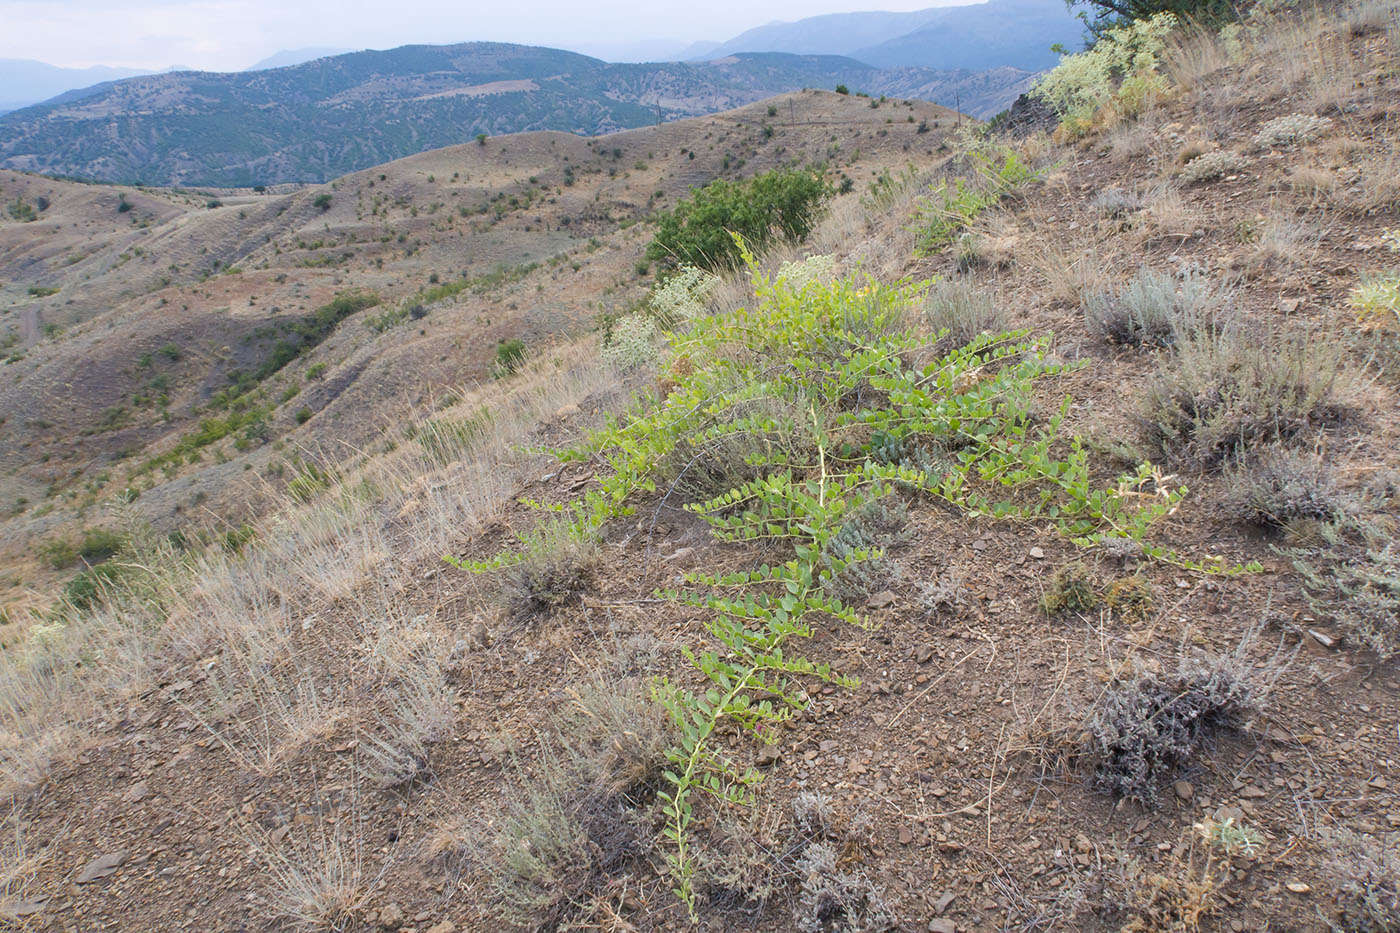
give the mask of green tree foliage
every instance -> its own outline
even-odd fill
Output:
[[[1233,0],[1066,0],[1066,5],[1072,10],[1080,8],[1077,14],[1087,27],[1092,45],[1108,29],[1126,26],[1135,21],[1148,19],[1160,13],[1171,13],[1183,20],[1192,20],[1205,23],[1218,23],[1237,17],[1239,4]]]
[[[738,267],[742,258],[732,234],[738,233],[750,246],[760,250],[778,240],[799,241],[810,232],[833,189],[817,169],[788,168],[769,171],[746,181],[729,182],[721,179],[695,191],[671,211],[660,214],[657,236],[647,248],[647,258],[677,267],[684,264],[714,270]]]

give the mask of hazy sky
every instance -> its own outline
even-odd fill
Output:
[[[861,10],[913,10],[969,0],[703,0],[687,3],[623,0],[599,4],[565,0],[327,0],[0,0],[0,58],[31,58],[73,68],[99,64],[151,69],[177,65],[213,70],[239,70],[279,50],[306,47],[389,48],[403,44],[493,40],[568,47],[649,39],[720,40],[773,20],[793,20],[822,13]]]

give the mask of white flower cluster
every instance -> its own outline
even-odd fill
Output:
[[[799,290],[812,282],[827,282],[835,268],[836,260],[832,255],[813,255],[797,261],[784,263],[779,269],[777,276],[795,290]]]
[[[1167,36],[1177,25],[1177,18],[1169,13],[1159,13],[1149,19],[1137,21],[1128,26],[1106,30],[1089,50],[1062,58],[1060,64],[1039,81],[1031,93],[1052,105],[1063,119],[1089,122],[1097,110],[1112,100],[1120,80],[1133,75],[1156,75]]]
[[[704,298],[718,281],[717,277],[691,265],[684,265],[655,290],[650,299],[651,308],[659,320],[667,327],[673,327],[683,322],[703,317],[707,313]]]
[[[604,359],[616,368],[624,370],[638,368],[654,364],[658,357],[656,338],[657,330],[655,322],[649,317],[634,313],[623,316],[614,323],[610,340],[603,348]]]

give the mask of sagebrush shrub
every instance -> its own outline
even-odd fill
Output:
[[[1322,456],[1275,447],[1253,456],[1230,471],[1221,504],[1224,514],[1232,519],[1257,526],[1280,527],[1299,519],[1330,520],[1342,513],[1343,501],[1330,469]]]
[[[1263,124],[1253,139],[1253,147],[1261,150],[1282,148],[1287,149],[1316,138],[1330,128],[1332,121],[1328,118],[1299,113],[1294,113],[1271,120]]]
[[[1182,174],[1184,181],[1189,184],[1204,184],[1220,180],[1226,176],[1241,171],[1247,164],[1243,158],[1232,152],[1223,150],[1198,155],[1185,164]]]
[[[1146,673],[1106,689],[1086,720],[1087,751],[1096,763],[1095,782],[1100,788],[1117,796],[1134,798],[1150,805],[1156,802],[1160,783],[1190,758],[1216,729],[1234,724],[1242,714],[1257,706],[1256,688],[1246,670],[1233,656],[1214,660],[1194,658],[1183,661],[1175,674],[1163,676]]]
[[[1141,209],[1144,205],[1141,197],[1133,192],[1115,187],[1109,187],[1097,193],[1092,200],[1092,205],[1097,212],[1108,217],[1117,218]]]
[[[1340,826],[1326,828],[1320,833],[1327,873],[1341,894],[1342,924],[1333,926],[1333,930],[1349,933],[1400,933],[1400,837],[1395,834],[1362,834]]]
[[[823,585],[829,594],[849,604],[858,604],[874,593],[892,584],[899,576],[898,566],[888,557],[887,549],[910,539],[908,509],[903,500],[893,494],[867,502],[854,509],[829,542],[828,553],[840,569],[830,575]],[[863,552],[872,555],[866,560],[857,560],[855,556]]]
[[[673,739],[658,709],[647,701],[639,683],[625,679],[616,683],[595,679],[572,691],[574,701],[556,720],[543,740],[535,769],[527,773],[521,763],[515,762],[513,780],[506,781],[502,817],[492,822],[479,849],[493,889],[492,904],[497,917],[515,927],[534,930],[561,929],[571,921],[586,920],[593,897],[615,879],[646,865],[654,850],[655,801],[665,746]]]
[[[1323,531],[1328,545],[1316,563],[1302,557],[1295,559],[1294,566],[1303,575],[1305,593],[1313,610],[1332,618],[1355,643],[1373,651],[1383,659],[1400,655],[1400,549],[1391,541],[1372,534],[1358,547],[1342,537],[1335,528],[1324,526]]]
[[[509,618],[515,623],[525,623],[544,617],[576,600],[591,579],[596,557],[596,544],[575,534],[567,526],[556,524],[530,546],[520,559],[505,569],[501,576],[501,592]]]
[[[940,280],[930,288],[924,304],[924,316],[934,333],[947,332],[940,342],[949,347],[964,347],[983,334],[1004,332],[1009,324],[1009,317],[989,289],[979,287],[967,277]]]
[[[1158,370],[1141,392],[1138,415],[1148,442],[1165,461],[1216,467],[1245,449],[1288,440],[1306,429],[1337,419],[1342,411],[1337,396],[1341,354],[1337,345],[1309,339],[1250,332],[1234,322],[1218,330],[1205,329],[1178,340],[1174,351],[1159,361]]]
[[[1160,273],[1142,266],[1135,277],[1119,292],[1106,288],[1088,294],[1084,299],[1083,312],[1089,331],[1117,345],[1166,347],[1176,343],[1179,335],[1189,335],[1195,332],[1217,330],[1222,326],[1232,298],[1229,288],[1216,285],[1202,272],[1188,267],[1177,274]]]

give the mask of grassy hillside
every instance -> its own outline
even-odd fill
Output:
[[[730,109],[786,91],[843,84],[867,91],[951,102],[966,75],[923,68],[891,77],[909,93],[895,92],[879,71],[856,61],[832,56],[745,54],[703,64],[612,64],[560,50],[490,43],[449,46],[410,46],[383,52],[356,52],[274,70],[225,74],[187,72],[119,81],[0,117],[0,167],[130,184],[245,186],[324,181],[408,155],[470,141],[475,137],[549,129],[590,136]],[[1004,107],[1018,92],[1017,77],[997,74],[983,81],[989,86],[966,105]]]
[[[935,143],[885,105],[809,92],[791,105],[816,131],[801,145],[859,144],[867,163],[806,239],[717,278],[686,270],[664,284],[637,278],[649,221],[606,227],[587,205],[616,214],[690,171],[722,169],[725,144],[761,147],[768,105],[592,142],[545,134],[428,154],[282,199],[300,237],[391,216],[404,233],[340,268],[286,264],[328,249],[290,249],[286,233],[234,273],[179,287],[219,302],[250,275],[305,277],[300,337],[338,320],[327,338],[281,368],[307,394],[355,369],[372,373],[355,403],[312,410],[268,485],[274,509],[250,523],[163,536],[138,511],[149,496],[111,503],[110,535],[67,533],[42,554],[92,566],[63,608],[13,612],[5,633],[1,750],[11,820],[0,905],[17,926],[164,929],[217,922],[234,930],[418,930],[1111,931],[1392,930],[1398,921],[1400,575],[1394,553],[1400,273],[1400,36],[1392,4],[1253,14],[1238,31],[1157,31],[1131,82],[1102,81],[1097,57],[1076,60],[1051,83],[1055,125],[1015,139],[963,134]],[[540,172],[553,143],[577,167],[552,206],[598,231],[554,264],[466,279],[422,274],[468,246],[417,194],[417,172],[525,197],[506,172]],[[430,367],[498,355],[494,338],[604,303],[599,329],[537,342],[509,374],[435,393]],[[548,196],[470,242],[538,237]],[[422,391],[376,407],[367,395],[395,378]],[[135,192],[147,210],[181,211],[177,195]],[[137,372],[184,365],[156,345]],[[136,307],[73,328],[114,332]],[[385,300],[371,309],[335,293],[358,285]],[[355,318],[401,309],[379,336]]]
[[[535,353],[564,334],[578,335],[638,296],[661,270],[644,259],[650,216],[715,178],[736,179],[791,162],[824,163],[833,182],[852,189],[840,199],[854,201],[879,174],[936,154],[958,119],[935,104],[871,101],[814,90],[705,119],[680,121],[591,140],[561,133],[520,134],[427,153],[339,179],[327,186],[289,191],[135,189],[77,184],[30,175],[0,173],[0,345],[0,409],[16,413],[0,425],[0,502],[11,529],[7,559],[20,563],[43,541],[73,535],[72,524],[103,525],[106,505],[129,489],[138,495],[136,508],[164,533],[194,517],[237,524],[295,476],[288,461],[380,442],[385,423],[370,411],[400,416],[490,375],[500,340],[521,340]],[[333,309],[339,296],[376,295],[381,302],[341,317]]]

